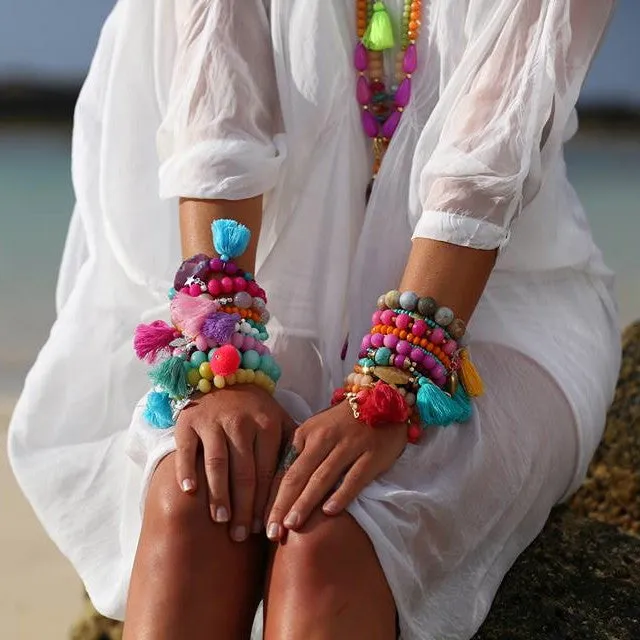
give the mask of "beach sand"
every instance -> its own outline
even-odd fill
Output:
[[[71,565],[60,553],[45,533],[19,488],[10,468],[6,453],[6,440],[9,414],[0,407],[0,438],[1,442],[0,461],[0,554],[0,639],[9,640],[67,640],[70,627],[81,610],[81,584]]]

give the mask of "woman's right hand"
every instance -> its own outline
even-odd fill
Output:
[[[176,462],[177,481],[183,491],[190,493],[196,490],[196,461],[201,447],[209,492],[210,513],[215,523],[230,522],[230,534],[232,539],[239,542],[245,540],[251,531],[257,534],[262,528],[265,508],[276,469],[282,443],[286,441],[294,427],[292,419],[272,396],[258,386],[245,384],[229,387],[198,397],[179,414],[175,430],[177,447]]]

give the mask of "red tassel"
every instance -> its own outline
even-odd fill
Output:
[[[138,325],[135,331],[134,338],[134,349],[138,358],[145,360],[148,362],[153,363],[161,352],[167,349],[172,341],[180,335],[175,328],[161,320],[157,320],[148,325],[144,324]]]
[[[369,390],[365,397],[359,404],[360,419],[367,424],[372,427],[388,424],[395,424],[405,422],[408,420],[410,413],[410,408],[395,387],[378,380],[373,388]]]

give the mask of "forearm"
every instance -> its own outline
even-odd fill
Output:
[[[478,250],[424,238],[415,238],[400,286],[401,291],[410,290],[421,296],[431,296],[442,306],[446,306],[452,309],[456,316],[467,322],[471,316],[483,291],[496,260],[497,250]]]
[[[211,225],[214,220],[221,219],[233,219],[249,228],[251,232],[251,239],[246,252],[233,261],[243,270],[253,273],[255,269],[256,250],[260,231],[262,216],[262,195],[253,198],[238,200],[203,200],[184,198],[180,199],[180,226],[182,253],[185,259],[199,253],[214,255]]]

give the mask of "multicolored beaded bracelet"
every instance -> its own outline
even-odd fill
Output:
[[[239,269],[230,259],[245,252],[250,236],[249,229],[232,220],[217,220],[212,225],[214,246],[221,258],[213,258],[199,253],[181,264],[169,294],[172,325],[159,321],[137,327],[134,339],[134,348],[138,357],[156,366],[148,374],[155,387],[147,396],[145,418],[153,426],[163,429],[174,425],[179,413],[189,402],[192,395],[199,392],[204,394],[235,384],[256,384],[272,394],[282,372],[263,342],[268,336],[265,325],[269,318],[264,290],[259,287],[251,275]],[[218,280],[215,274],[227,274]],[[212,291],[220,298],[214,299]]]

